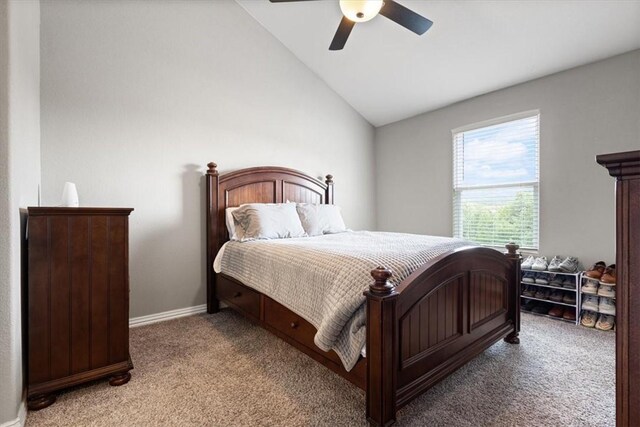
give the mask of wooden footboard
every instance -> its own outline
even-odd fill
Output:
[[[517,344],[520,327],[519,295],[520,257],[516,252],[517,245],[507,245],[507,256],[495,250],[479,247],[462,248],[435,259],[415,272],[395,288],[387,282],[393,272],[381,267],[371,272],[375,281],[365,293],[367,300],[367,417],[373,425],[388,425],[394,422],[396,411],[434,384],[502,338]]]

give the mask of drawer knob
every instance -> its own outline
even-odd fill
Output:
[[[237,292],[232,296],[235,298],[237,298],[241,296],[242,294],[241,292]]]
[[[299,325],[300,324],[296,321],[292,322],[291,322],[290,326],[292,327],[290,328],[296,329]]]

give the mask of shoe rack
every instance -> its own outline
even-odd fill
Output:
[[[581,282],[582,272],[572,273],[556,272],[525,269],[521,269],[521,308],[523,312],[575,324],[579,324],[581,316]],[[575,298],[575,304],[567,303],[563,301],[552,301],[548,296],[545,298],[540,298],[523,294],[527,288],[532,288],[537,291],[547,289],[551,292],[556,291],[561,291],[563,295],[572,293]],[[563,306],[567,310],[571,310],[574,316],[574,319],[568,319],[562,316],[553,316],[548,313],[555,306]],[[533,273],[545,275],[547,279],[548,283],[534,283],[523,281],[524,275]],[[569,279],[574,286],[573,288],[567,288],[550,283],[555,276],[560,276],[565,280]],[[539,312],[526,309],[532,305],[540,307]]]
[[[581,300],[583,300],[588,296],[595,296],[599,299],[611,300],[615,304],[616,300],[616,296],[611,297],[609,296],[604,296],[599,294],[601,283],[596,279],[590,278],[583,274],[581,277],[581,284],[580,288]],[[615,325],[617,320],[616,315],[610,315],[614,317],[614,327],[609,330],[605,330],[598,328],[594,326],[587,326],[582,323],[582,318],[585,314],[585,312],[592,312],[596,314],[596,323],[599,318],[601,314],[611,314],[607,313],[600,313],[600,304],[598,304],[598,310],[593,310],[589,308],[585,308],[581,303],[580,324],[584,327],[593,329],[597,329],[604,332],[608,332],[615,331]],[[590,281],[597,283],[596,294],[582,292],[582,287]],[[613,287],[614,291],[616,290],[615,284]]]

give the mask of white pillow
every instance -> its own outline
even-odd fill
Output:
[[[240,240],[242,236],[240,236],[242,230],[235,221],[232,214],[238,207],[225,208],[225,221],[229,236],[229,240]]]
[[[346,227],[341,214],[341,210],[339,206],[326,204],[297,204],[296,208],[305,232],[310,236],[339,233],[347,231]]]
[[[245,204],[232,212],[232,216],[241,228],[242,236],[238,236],[240,241],[245,241],[259,239],[271,239],[301,237],[307,236],[298,216],[295,203],[281,204],[257,204]]]

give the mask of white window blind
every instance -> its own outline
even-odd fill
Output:
[[[536,250],[539,242],[539,113],[535,111],[516,115],[491,122],[453,131],[454,161],[454,210],[453,214],[454,236],[488,246],[503,247],[506,243],[515,242],[522,248]]]

